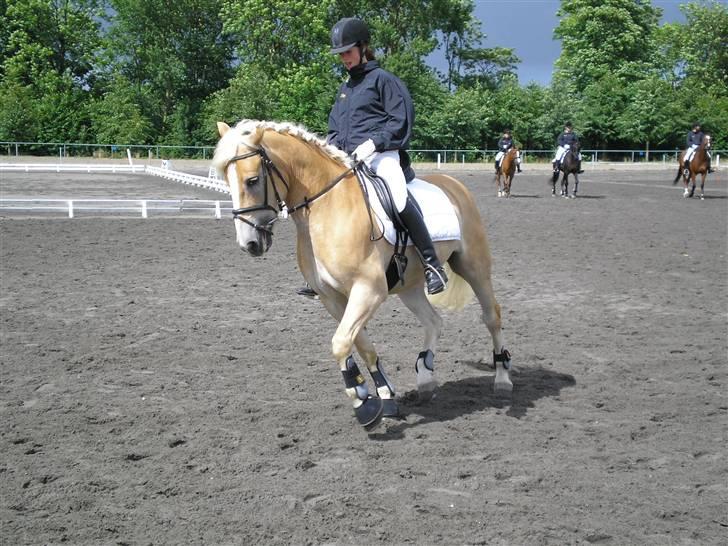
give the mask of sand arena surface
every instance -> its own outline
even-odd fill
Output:
[[[387,423],[369,435],[357,425],[329,347],[335,324],[318,303],[294,295],[303,280],[296,267],[293,223],[279,222],[271,251],[258,260],[239,252],[229,218],[0,218],[0,544],[678,544],[723,545],[728,532],[728,258],[728,188],[725,171],[708,178],[705,201],[683,199],[670,171],[590,171],[583,175],[578,200],[552,199],[543,170],[515,176],[512,199],[497,199],[490,171],[455,173],[476,195],[490,235],[496,295],[503,308],[505,338],[517,368],[511,405],[493,397],[489,339],[474,302],[459,313],[447,314],[435,366],[441,386],[435,401],[419,406],[407,394],[415,388],[414,364],[422,334],[413,316],[393,297],[384,304],[368,327],[389,375],[401,395],[404,421]],[[142,175],[0,174],[0,196],[185,198],[220,199],[221,194]]]

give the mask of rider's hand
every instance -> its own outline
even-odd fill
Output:
[[[374,143],[370,138],[357,147],[352,154],[355,160],[360,161],[365,159],[373,154],[377,150]]]

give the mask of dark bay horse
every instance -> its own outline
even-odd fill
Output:
[[[339,324],[331,341],[331,351],[343,376],[346,393],[352,401],[356,418],[367,431],[377,425],[383,417],[398,415],[394,387],[383,371],[378,352],[368,335],[366,325],[390,293],[395,294],[419,318],[424,330],[424,340],[415,364],[418,392],[422,398],[430,398],[435,388],[434,355],[444,320],[432,305],[460,309],[475,296],[481,307],[481,318],[491,335],[495,392],[509,397],[512,391],[510,353],[504,348],[500,307],[494,295],[491,277],[491,258],[486,231],[474,198],[462,183],[447,175],[433,175],[427,178],[429,191],[439,194],[440,208],[453,207],[460,234],[458,238],[436,241],[434,245],[441,262],[450,268],[448,289],[435,296],[426,296],[421,262],[410,244],[405,252],[409,265],[403,273],[402,281],[389,290],[385,273],[393,255],[393,246],[383,237],[355,173],[359,166],[347,155],[301,127],[292,124],[245,120],[232,127],[218,122],[219,139],[212,164],[222,173],[230,190],[237,243],[249,256],[263,256],[272,244],[274,222],[290,217],[296,226],[298,265],[307,283],[319,294],[320,302]],[[355,349],[364,361],[375,387],[372,393],[352,354]],[[277,371],[282,377],[292,378],[291,366],[286,363]],[[392,332],[391,342],[401,334]],[[271,301],[271,307],[281,304]]]
[[[495,176],[495,179],[498,197],[510,197],[512,181],[516,170],[518,151],[517,147],[512,147],[506,152],[501,160],[500,166]]]
[[[571,145],[562,158],[559,165],[559,170],[554,172],[551,179],[552,189],[552,196],[556,196],[556,183],[561,173],[563,173],[561,181],[561,196],[571,198],[575,198],[578,190],[579,180],[578,176],[579,166],[579,159],[580,145],[578,142]],[[568,188],[568,178],[570,174],[573,174],[575,182],[574,183],[573,193],[569,195]]]
[[[678,161],[678,172],[672,184],[676,184],[682,175],[684,186],[684,190],[683,197],[688,198],[693,197],[696,186],[696,178],[699,173],[701,175],[700,194],[700,199],[704,200],[704,185],[709,166],[709,162],[708,153],[711,147],[711,135],[705,135],[701,144],[697,149],[690,162],[688,168],[684,168],[684,159],[686,151],[680,154]]]

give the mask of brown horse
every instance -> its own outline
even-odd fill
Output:
[[[238,246],[252,256],[262,256],[272,245],[273,225],[280,218],[291,217],[296,227],[298,265],[306,281],[319,295],[321,303],[339,323],[331,343],[332,353],[343,375],[346,393],[352,400],[356,418],[367,429],[377,426],[382,417],[398,415],[394,389],[383,371],[377,351],[364,328],[390,293],[385,273],[393,255],[393,246],[381,236],[356,175],[359,165],[348,156],[297,125],[245,120],[231,128],[225,123],[217,123],[220,137],[212,163],[224,176],[232,197],[234,222]],[[455,207],[461,238],[434,242],[437,255],[451,268],[448,289],[430,298],[425,294],[423,269],[412,245],[408,246],[405,254],[410,265],[405,269],[402,280],[391,289],[419,319],[424,328],[424,345],[416,360],[417,387],[421,398],[431,397],[436,385],[434,374],[434,355],[443,320],[431,304],[463,307],[475,293],[482,310],[482,319],[491,334],[495,369],[494,387],[497,393],[511,395],[510,356],[503,343],[500,308],[494,296],[491,278],[491,258],[486,233],[475,200],[463,184],[448,175],[434,175],[428,178],[434,192],[442,192],[443,205]],[[352,355],[354,346],[365,363],[376,387],[372,395]]]
[[[704,200],[704,186],[705,180],[709,167],[709,160],[708,153],[711,147],[711,135],[705,135],[702,142],[691,159],[688,168],[684,168],[684,158],[687,151],[682,152],[679,157],[678,172],[672,184],[676,184],[682,175],[684,186],[684,190],[683,197],[693,197],[696,186],[696,178],[699,173],[701,175],[700,194],[700,199]]]
[[[512,181],[515,173],[518,155],[518,150],[516,147],[512,147],[506,152],[501,160],[500,167],[495,175],[495,179],[498,197],[510,197]]]

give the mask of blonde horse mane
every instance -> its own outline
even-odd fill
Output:
[[[294,124],[261,120],[241,120],[221,137],[216,147],[212,161],[212,165],[221,172],[229,160],[237,154],[238,145],[244,145],[253,149],[257,146],[251,142],[250,136],[255,135],[258,129],[271,130],[280,134],[292,136],[310,145],[325,156],[347,166],[351,166],[352,161],[349,155],[332,145],[302,126]]]

